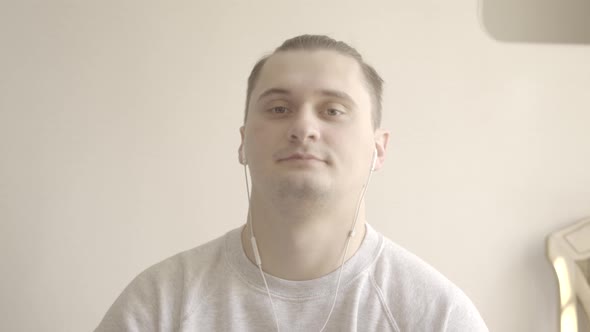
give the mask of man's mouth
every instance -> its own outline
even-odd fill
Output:
[[[304,153],[294,153],[278,160],[279,162],[288,161],[319,161],[323,162],[323,160],[319,158],[312,154]]]

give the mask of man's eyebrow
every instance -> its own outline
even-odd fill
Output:
[[[319,94],[326,96],[335,97],[346,101],[352,105],[356,106],[356,103],[355,103],[353,98],[348,94],[342,91],[337,90],[323,89],[319,90]]]
[[[336,98],[341,99],[346,101],[352,105],[357,106],[353,98],[348,94],[342,91],[329,89],[322,89],[317,91],[317,94]],[[270,88],[263,92],[258,98],[258,101],[270,95],[276,94],[285,95],[289,95],[292,93],[288,90],[283,88]]]
[[[265,91],[258,97],[258,101],[259,101],[265,97],[269,96],[270,95],[275,94],[290,95],[290,91],[286,89],[278,88],[270,88]]]

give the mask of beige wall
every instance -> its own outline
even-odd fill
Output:
[[[302,33],[323,33],[349,42],[358,48],[386,79],[384,126],[393,132],[386,167],[374,177],[368,195],[369,221],[380,231],[425,259],[461,287],[475,302],[492,331],[558,331],[556,278],[544,254],[544,240],[547,233],[590,215],[590,47],[582,45],[505,44],[492,38],[483,30],[476,1],[363,1],[228,1],[1,1],[0,9],[0,331],[91,331],[124,286],[144,268],[170,255],[205,242],[244,222],[246,205],[243,177],[237,158],[246,77],[255,60],[287,38]]]

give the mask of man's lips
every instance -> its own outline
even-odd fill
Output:
[[[283,158],[279,158],[278,161],[280,162],[284,161],[301,160],[320,161],[324,161],[312,154],[300,153],[294,153]]]

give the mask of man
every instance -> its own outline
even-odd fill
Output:
[[[239,160],[249,172],[252,182],[247,223],[208,243],[163,261],[140,274],[124,291],[106,314],[96,331],[446,331],[488,331],[472,303],[459,289],[428,265],[378,233],[365,220],[364,194],[372,172],[381,168],[384,162],[389,133],[380,129],[382,80],[352,47],[324,36],[303,35],[288,40],[272,54],[255,65],[248,82],[245,122],[240,131],[242,140],[239,149]]]

